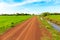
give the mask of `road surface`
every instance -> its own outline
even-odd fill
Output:
[[[50,32],[47,32],[49,31],[44,28],[40,28],[40,23],[37,17],[35,16],[26,21],[22,23],[17,25],[13,28],[10,29],[3,34],[0,38],[0,40],[44,40],[42,39],[44,36],[48,36],[49,40],[51,40],[52,37]]]

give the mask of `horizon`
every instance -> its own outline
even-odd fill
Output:
[[[2,14],[3,12],[3,14],[7,13],[8,14],[21,13],[27,13],[32,14],[32,13],[36,14],[40,14],[44,12],[49,12],[56,13],[54,12],[58,13],[56,12],[60,13],[59,9],[60,11],[60,0],[0,0],[0,14]]]

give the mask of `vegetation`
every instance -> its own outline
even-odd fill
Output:
[[[50,15],[45,17],[53,20],[60,21],[60,17],[59,19],[60,15]]]
[[[53,13],[45,12],[40,15],[44,17],[46,16],[53,15],[60,15],[60,13]]]
[[[1,14],[0,16],[17,16],[28,15],[32,15],[30,14],[26,14],[28,13],[23,14],[25,13],[17,13],[15,14]]]
[[[50,15],[50,13],[49,12],[45,12],[40,15],[44,17]]]
[[[60,13],[53,13],[45,12],[41,14],[42,17],[56,24],[60,26],[60,20],[59,16],[60,18]]]
[[[0,16],[0,34],[2,34],[7,30],[13,27],[17,24],[22,22],[22,21],[26,20],[32,16],[26,15],[28,16]]]
[[[60,15],[48,15],[50,16],[46,16],[45,18],[50,21],[58,25],[60,25],[60,17],[59,19]]]
[[[50,32],[51,32],[53,39],[51,40],[60,40],[60,32],[59,32],[52,27],[43,17],[42,21],[41,19],[39,20],[43,22],[42,23],[46,29]],[[38,17],[41,18],[41,17],[42,16]]]
[[[59,16],[60,18],[60,13],[53,13],[45,12],[41,14],[40,18],[44,18],[42,19],[40,19],[45,27],[46,29],[47,27],[48,31],[50,31],[52,34],[53,40],[60,40],[60,32],[59,32],[52,27],[47,21],[48,20],[58,25],[60,25],[60,20]]]

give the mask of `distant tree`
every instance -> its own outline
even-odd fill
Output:
[[[36,15],[34,13],[31,15]]]
[[[1,14],[0,16],[21,16],[26,15],[30,15],[32,14],[24,13],[26,14],[22,13],[18,13],[14,14]]]
[[[17,16],[21,14],[17,13],[15,15]]]
[[[10,14],[1,14],[2,16],[6,16]]]
[[[30,15],[32,14],[24,13],[16,13],[17,17],[19,15]]]
[[[51,14],[49,12],[45,12],[41,14],[43,15],[41,16],[47,16]]]
[[[51,15],[60,15],[60,13],[51,13]]]
[[[21,15],[24,15],[24,13],[21,13]]]
[[[60,13],[54,13],[54,15],[60,15]]]
[[[30,15],[32,14],[25,13],[25,15]]]

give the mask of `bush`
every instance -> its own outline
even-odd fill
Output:
[[[14,23],[12,21],[11,26],[12,27],[14,27]]]
[[[43,13],[42,14],[43,17],[50,15],[50,13],[49,12],[45,12]]]

